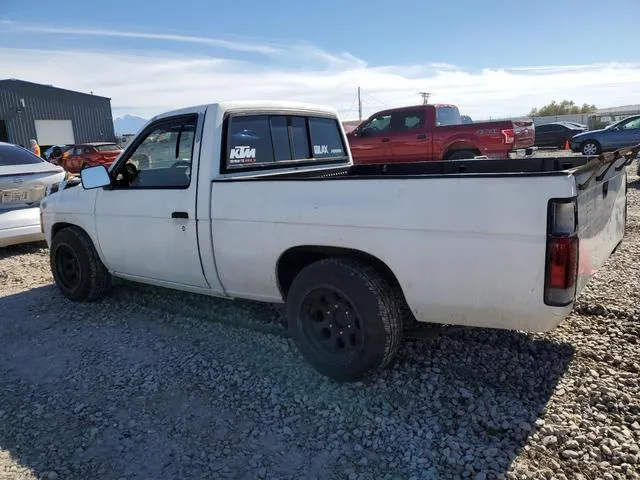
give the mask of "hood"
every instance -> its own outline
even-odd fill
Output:
[[[40,205],[42,210],[48,213],[69,213],[89,215],[93,214],[95,199],[97,193],[97,189],[85,190],[80,184],[65,189],[66,182],[62,182],[56,192],[48,195],[42,200]]]
[[[606,129],[597,129],[599,130],[594,130],[586,131],[579,133],[573,136],[572,138],[576,139],[577,138],[583,138],[587,136],[590,136],[594,134],[598,134],[606,131]]]

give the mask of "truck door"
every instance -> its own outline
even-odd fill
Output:
[[[425,109],[416,109],[414,110],[404,110],[392,113],[391,124],[392,128],[391,143],[392,158],[393,162],[409,162],[426,161],[432,159],[430,149],[431,141],[426,129],[425,120]]]
[[[110,189],[100,189],[97,194],[95,210],[98,243],[107,266],[119,274],[126,276],[195,287],[209,287],[201,265],[197,239],[196,205],[197,169],[197,157],[193,154],[196,143],[197,113],[158,120],[148,126],[137,138],[132,146],[115,165],[111,172],[115,185]]]
[[[391,113],[382,113],[367,121],[353,133],[348,136],[352,156],[355,164],[388,163],[392,160],[391,157],[390,137],[392,133],[391,128]]]

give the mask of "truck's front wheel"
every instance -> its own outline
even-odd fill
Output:
[[[56,233],[52,240],[50,251],[50,266],[56,285],[64,296],[74,301],[91,301],[96,300],[104,296],[111,283],[111,276],[99,257],[90,239],[84,232],[72,227],[62,229]]]
[[[386,367],[395,356],[400,345],[403,328],[400,303],[391,285],[373,268],[365,263],[352,259],[330,258],[313,263],[302,270],[294,280],[287,297],[287,314],[289,331],[304,358],[319,372],[338,381],[357,381],[375,370]]]

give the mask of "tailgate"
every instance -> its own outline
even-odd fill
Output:
[[[577,203],[579,248],[577,294],[581,291],[598,269],[602,267],[623,238],[625,230],[627,201],[626,196],[627,187],[626,172],[624,168],[616,172],[616,168],[625,163],[623,158],[613,163],[603,178],[593,176],[593,172],[587,172],[576,175],[576,183],[584,185],[591,178],[590,182],[582,189],[578,189]],[[598,175],[602,175],[606,166],[598,169]]]
[[[555,306],[566,306],[571,304],[593,276],[604,264],[622,240],[625,230],[627,180],[625,166],[630,164],[640,150],[640,146],[633,149],[600,155],[582,166],[569,171],[574,185],[574,196],[569,198],[555,198],[550,200],[547,230],[547,253],[545,279],[545,304]]]
[[[517,120],[512,122],[514,131],[515,140],[514,145],[514,149],[518,149],[527,148],[533,146],[535,142],[535,127],[533,121],[527,120]]]

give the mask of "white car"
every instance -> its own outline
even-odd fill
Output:
[[[555,327],[570,313],[575,297],[623,239],[626,219],[626,158],[607,154],[601,160],[582,157],[436,161],[409,164],[353,165],[347,138],[334,110],[318,106],[286,103],[228,102],[168,112],[151,119],[109,170],[102,166],[81,170],[82,186],[64,188],[44,199],[41,206],[54,279],[61,293],[75,301],[92,301],[106,294],[112,276],[208,295],[286,304],[289,331],[304,357],[320,372],[338,380],[354,380],[389,364],[400,347],[405,320],[542,332]]]
[[[41,225],[39,203],[45,195],[47,188],[64,180],[65,172],[61,167],[50,164],[23,147],[7,143],[0,142],[0,247],[17,244],[45,240]]]

